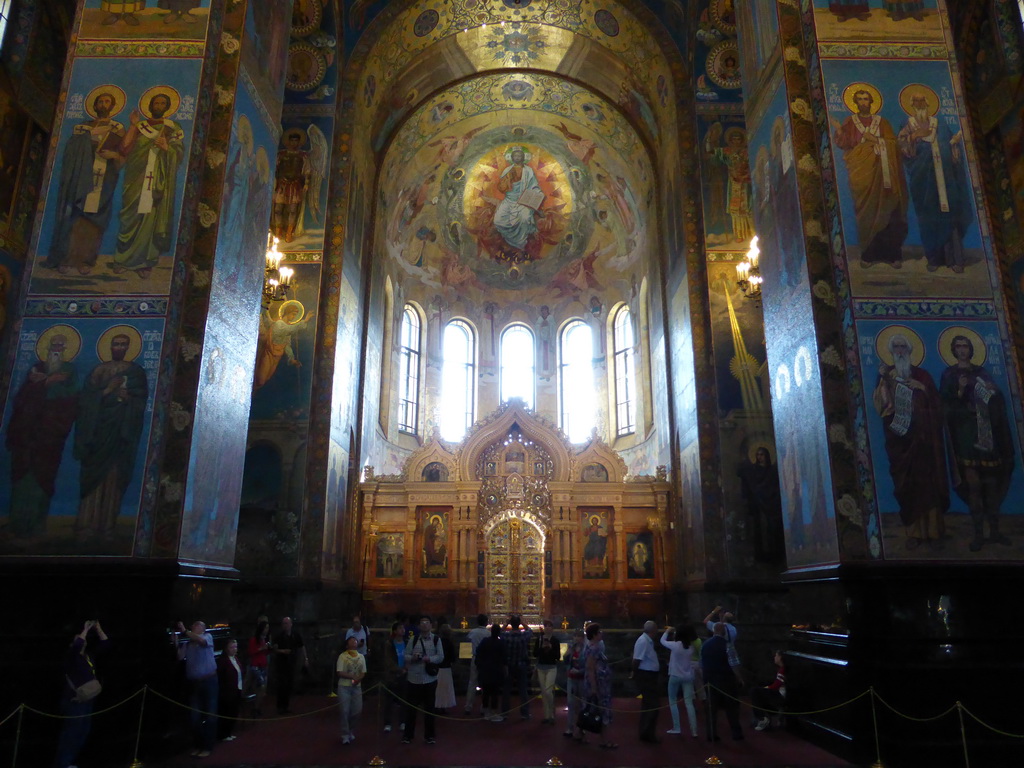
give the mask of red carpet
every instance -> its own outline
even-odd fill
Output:
[[[462,702],[437,722],[437,744],[425,745],[421,718],[417,723],[417,739],[410,745],[401,744],[401,732],[383,734],[377,696],[368,696],[353,745],[340,744],[337,705],[326,711],[315,711],[336,702],[334,698],[306,696],[293,700],[294,718],[279,720],[266,717],[257,722],[238,724],[235,741],[218,743],[212,755],[202,760],[184,755],[158,763],[163,768],[185,766],[319,766],[367,765],[372,757],[379,756],[390,766],[542,766],[555,756],[566,766],[703,766],[707,758],[715,754],[726,766],[811,766],[827,768],[852,765],[784,731],[756,732],[748,726],[750,709],[743,707],[744,741],[735,742],[726,734],[719,743],[710,744],[703,737],[703,716],[698,712],[700,738],[663,734],[672,724],[667,709],[660,714],[661,745],[642,744],[637,740],[638,699],[615,699],[611,737],[620,747],[610,751],[598,748],[596,736],[588,735],[589,744],[581,745],[562,735],[565,725],[564,699],[556,699],[556,725],[541,725],[542,703],[534,701],[531,708],[532,720],[521,722],[517,711],[503,723],[489,723],[478,718],[462,717]],[[722,713],[720,728],[729,733]],[[685,710],[681,709],[685,730]]]

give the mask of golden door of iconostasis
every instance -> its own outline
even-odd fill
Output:
[[[517,510],[512,510],[508,517],[496,521],[485,533],[486,550],[485,563],[487,598],[487,612],[494,620],[503,619],[512,613],[520,615],[524,623],[535,625],[540,624],[544,609],[544,533],[533,521],[515,515]]]

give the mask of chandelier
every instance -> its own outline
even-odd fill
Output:
[[[280,266],[284,255],[278,250],[279,238],[269,234],[268,239],[263,290],[264,304],[269,307],[270,302],[282,301],[287,298],[294,271],[290,268]]]
[[[759,271],[759,250],[757,243],[759,238],[755,235],[751,240],[749,249],[746,254],[745,259],[736,266],[737,276],[737,284],[741,289],[745,297],[751,299],[759,301],[761,297],[761,286],[763,279]]]

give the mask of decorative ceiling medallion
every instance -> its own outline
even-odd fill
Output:
[[[323,8],[321,0],[295,0],[292,13],[292,21],[291,36],[295,38],[304,38],[320,28],[323,17]]]
[[[520,22],[513,22],[508,25],[493,26],[489,31],[492,39],[486,41],[486,48],[491,51],[493,61],[509,66],[522,66],[536,60],[544,50],[546,45],[543,32],[538,28],[524,28]]]
[[[439,19],[439,15],[435,9],[428,9],[419,14],[413,25],[413,30],[416,37],[423,37],[431,33],[437,26]]]
[[[288,68],[286,82],[286,88],[291,91],[305,92],[311,90],[320,84],[326,74],[327,68],[327,62],[324,56],[318,48],[307,42],[292,43],[289,50]]]
[[[712,0],[710,6],[710,10],[712,21],[715,27],[725,34],[731,36],[735,36],[737,31],[736,23],[735,0]]]
[[[725,89],[738,89],[742,87],[738,48],[736,39],[724,41],[715,45],[707,56],[705,64],[708,77],[718,86]]]
[[[600,31],[609,37],[614,37],[618,36],[620,29],[618,20],[611,12],[605,9],[600,9],[594,13],[594,20],[596,25]]]

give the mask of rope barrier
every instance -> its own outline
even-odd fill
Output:
[[[994,733],[1005,737],[1019,739],[1024,739],[1024,733],[1015,733],[1003,731],[992,726],[986,723],[979,718],[966,707],[958,702],[959,705],[962,712],[967,714],[970,718],[983,727]]]
[[[25,710],[44,717],[60,720],[71,720],[87,718],[107,713],[121,707],[140,695],[146,689],[144,688],[130,695],[123,700],[107,707],[103,710],[93,711],[85,714],[77,715],[65,715],[48,713],[34,708],[24,704],[22,706]]]
[[[822,709],[802,711],[785,711],[786,715],[804,716],[827,713],[853,704],[866,696],[870,697],[873,733],[877,760],[876,765],[882,765],[881,744],[875,699],[896,716],[917,723],[935,722],[956,710],[959,721],[965,768],[970,768],[965,715],[988,731],[1007,738],[1024,739],[1024,735],[1001,730],[985,722],[958,701],[937,715],[926,717],[913,716],[900,711],[886,701],[873,686],[845,701]],[[22,703],[0,721],[0,727],[16,717],[17,722],[11,766],[16,765],[20,744],[25,711],[55,720],[73,720],[111,712],[141,696],[133,764],[137,766],[147,699],[149,694],[178,707],[192,711],[192,707],[145,685],[141,689],[104,709],[81,715],[63,715],[44,712]],[[470,718],[445,715],[435,710],[429,711],[411,702],[381,681],[363,691],[364,696],[378,689],[406,707],[408,711],[422,712],[438,719],[463,722],[484,721],[483,717]],[[305,713],[262,718],[250,717],[224,717],[237,722],[284,721],[317,715],[337,708],[337,704],[333,701],[329,705]],[[648,712],[668,708],[669,704],[658,708],[636,710],[606,707],[609,712],[629,713]],[[716,690],[722,697],[744,704],[748,703],[708,683],[707,688]],[[556,686],[555,690],[562,690],[568,696],[586,704],[586,698]],[[495,713],[504,716],[510,715],[522,706],[522,702],[509,710]],[[539,695],[530,698],[524,703],[528,704],[543,698]],[[202,715],[223,717],[212,712],[200,711]],[[378,714],[383,699],[382,695],[378,704]]]
[[[914,717],[901,712],[891,705],[875,691],[873,695],[887,708],[896,715],[915,722],[931,722],[941,719],[956,709],[957,709],[958,703],[952,705],[941,713],[932,717]]]

